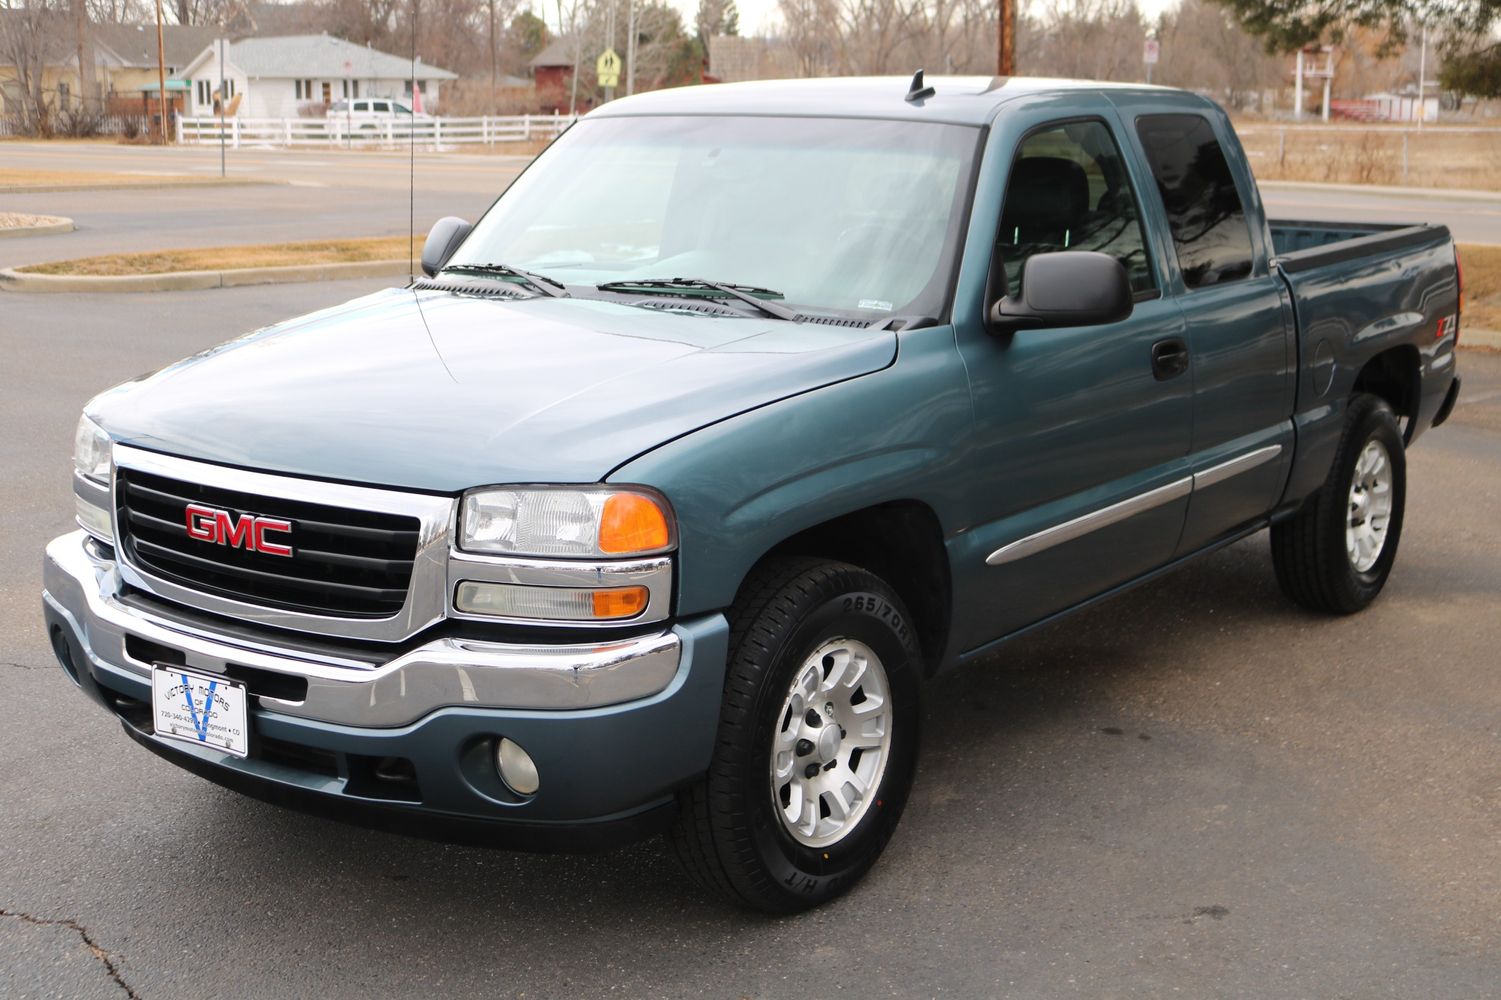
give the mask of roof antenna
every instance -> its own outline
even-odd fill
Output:
[[[906,102],[916,103],[936,95],[936,91],[933,87],[924,85],[924,71],[920,69],[915,72],[908,92],[905,97]]]

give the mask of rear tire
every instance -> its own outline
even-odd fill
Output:
[[[716,746],[706,778],[680,795],[678,819],[668,838],[675,854],[696,883],[740,905],[770,912],[789,913],[811,908],[848,890],[874,864],[897,825],[913,779],[918,746],[920,652],[908,614],[894,591],[877,576],[852,565],[805,558],[771,560],[748,579],[731,611],[731,644]]]
[[[1294,517],[1271,528],[1272,556],[1279,585],[1289,599],[1309,610],[1333,614],[1349,614],[1364,609],[1381,592],[1394,564],[1400,539],[1405,502],[1405,451],[1395,416],[1389,405],[1378,397],[1364,394],[1353,397],[1347,411],[1345,427],[1328,479]]]

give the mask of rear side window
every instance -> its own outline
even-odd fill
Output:
[[[1207,119],[1197,115],[1147,115],[1137,119],[1137,130],[1165,207],[1181,270],[1187,287],[1193,289],[1247,277],[1251,273],[1253,254],[1248,221],[1228,163]]]
[[[1115,142],[1105,124],[1097,121],[1078,121],[1044,127],[1023,139],[1010,173],[995,249],[1004,265],[1009,295],[1019,295],[1023,263],[1033,255],[1064,250],[1100,251],[1115,257],[1125,266],[1133,292],[1150,292],[1155,286],[1145,249],[1134,190]]]

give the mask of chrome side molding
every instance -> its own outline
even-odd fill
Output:
[[[1193,476],[1186,476],[1181,479],[1092,512],[1010,543],[990,554],[986,560],[986,565],[997,566],[1016,561],[1122,521],[1135,515],[1187,496],[1193,491]]]
[[[997,566],[1016,561],[1114,524],[1189,495],[1194,491],[1218,484],[1273,460],[1283,451],[1282,445],[1276,444],[1259,448],[1191,475],[1012,542],[990,554],[986,559],[986,565]]]
[[[1199,472],[1193,474],[1193,489],[1201,489],[1217,484],[1275,459],[1283,450],[1282,445],[1276,444],[1259,448]]]

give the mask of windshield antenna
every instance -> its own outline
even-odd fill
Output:
[[[912,79],[909,90],[904,99],[910,103],[915,103],[937,95],[933,87],[924,85],[924,70],[918,69]]]
[[[417,0],[411,0],[411,32],[410,49],[411,59],[412,107],[409,112],[409,283],[415,282],[415,130],[415,106],[418,85],[416,64],[417,60],[417,26],[418,9]]]

